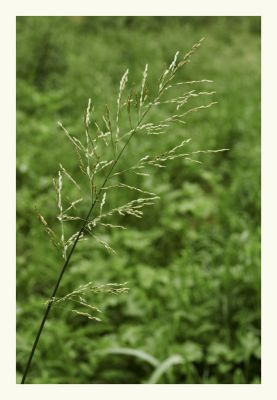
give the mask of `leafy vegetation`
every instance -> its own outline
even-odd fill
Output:
[[[228,153],[199,154],[200,165],[173,159],[166,169],[154,171],[151,177],[132,176],[124,184],[138,187],[142,178],[147,191],[157,193],[162,199],[146,211],[144,220],[128,217],[128,230],[106,230],[103,239],[112,243],[118,254],[114,257],[93,241],[82,242],[82,250],[76,252],[60,288],[62,296],[72,292],[85,282],[92,281],[100,285],[110,282],[128,282],[129,293],[118,296],[107,296],[102,292],[92,294],[90,303],[103,311],[100,323],[69,312],[71,306],[64,302],[52,310],[30,371],[30,383],[255,383],[260,381],[260,60],[260,19],[252,17],[18,17],[17,22],[17,226],[17,367],[20,380],[45,304],[50,295],[61,263],[36,219],[35,204],[52,226],[58,225],[52,191],[52,180],[60,163],[77,176],[80,172],[57,123],[58,119],[77,136],[82,136],[82,114],[91,96],[97,118],[105,113],[105,103],[115,113],[119,81],[125,71],[130,67],[129,84],[140,82],[145,63],[149,63],[147,90],[153,91],[161,74],[177,50],[186,50],[201,37],[206,36],[205,45],[181,73],[181,81],[209,79],[216,81],[212,85],[218,104],[211,109],[192,114],[186,125],[177,125],[166,135],[150,135],[151,140],[131,143],[121,164],[123,170],[139,153],[162,152],[175,146],[177,138],[192,138],[189,149],[230,148]],[[154,110],[157,122],[168,116],[165,107]],[[115,194],[124,203],[130,200],[119,187]],[[210,92],[209,82],[200,85]],[[122,124],[128,128],[128,119]]]

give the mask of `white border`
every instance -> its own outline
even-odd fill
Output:
[[[16,4],[16,15],[66,15],[70,16],[87,15],[110,15],[114,16],[127,15],[158,15],[163,16],[185,15],[189,16],[198,15],[214,16],[219,15],[261,15],[265,7],[263,3],[253,0],[235,0],[229,1],[211,0],[207,1],[203,0],[197,0],[189,2],[185,2],[181,0],[162,1],[156,0],[141,0],[137,1],[123,0],[102,0],[99,2],[93,2],[90,0],[81,0],[70,3],[65,0],[50,0],[46,2],[39,2],[35,0],[10,1]]]
[[[276,206],[277,202],[276,181],[276,139],[277,133],[275,128],[276,88],[277,59],[274,55],[276,32],[276,15],[272,1],[239,1],[207,0],[186,2],[171,0],[167,2],[146,0],[132,1],[113,0],[96,2],[81,0],[71,3],[67,0],[48,0],[44,2],[22,0],[9,2],[1,7],[1,51],[1,150],[1,218],[2,226],[0,231],[2,279],[1,298],[1,319],[2,323],[1,336],[1,397],[5,399],[47,399],[72,399],[80,396],[97,398],[139,398],[143,396],[162,399],[223,399],[262,399],[269,400],[277,398],[275,361],[277,357],[276,347],[277,333],[275,304],[276,304],[276,254],[275,250],[277,237],[276,230]],[[263,78],[262,101],[262,148],[263,152],[262,161],[262,200],[263,206],[262,263],[263,267],[262,290],[263,297],[262,308],[262,385],[23,385],[15,385],[15,320],[14,316],[15,302],[15,157],[15,15],[187,15],[262,15],[262,66]]]

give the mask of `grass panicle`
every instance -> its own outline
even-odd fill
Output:
[[[152,94],[148,92],[147,82],[149,66],[145,65],[141,82],[137,89],[127,91],[130,73],[128,68],[124,73],[120,81],[115,113],[106,106],[104,115],[98,121],[94,116],[94,109],[90,98],[84,114],[84,138],[76,138],[61,122],[57,123],[73,148],[80,171],[86,178],[85,182],[79,182],[72,172],[60,163],[57,179],[53,179],[58,212],[57,218],[60,225],[59,234],[53,230],[39,213],[39,218],[52,243],[61,253],[64,262],[54,287],[30,354],[22,380],[25,382],[39,339],[52,306],[70,301],[86,309],[86,311],[72,309],[78,315],[96,321],[101,321],[95,314],[101,312],[98,308],[90,304],[85,297],[89,293],[99,293],[120,294],[128,291],[124,284],[116,283],[108,283],[98,286],[90,282],[62,297],[58,298],[57,293],[63,276],[69,265],[72,256],[78,243],[90,236],[100,245],[111,252],[115,252],[110,243],[100,235],[103,229],[127,229],[120,222],[125,215],[142,219],[145,207],[152,206],[160,198],[156,194],[143,188],[143,177],[151,174],[153,168],[164,168],[168,162],[181,158],[188,162],[195,161],[192,157],[199,153],[208,153],[226,150],[209,150],[189,151],[190,138],[185,138],[160,154],[138,154],[132,165],[124,169],[120,169],[120,161],[131,140],[137,136],[147,139],[148,135],[160,136],[168,134],[174,124],[185,124],[188,115],[211,107],[217,103],[213,101],[197,106],[187,106],[192,99],[214,96],[215,91],[190,90],[173,97],[174,90],[182,90],[183,86],[213,82],[206,79],[192,81],[174,82],[178,72],[190,61],[192,56],[199,48],[204,39],[200,39],[182,58],[178,50],[169,66],[161,75],[156,92]],[[120,205],[110,202],[110,193],[119,189],[129,191],[134,196],[127,203]],[[174,105],[175,111],[170,110],[168,118],[158,121],[151,121],[151,111],[157,107],[168,107]],[[126,184],[126,176],[134,174],[141,178],[141,186]],[[151,381],[157,381],[159,377],[169,365],[165,364],[156,373]],[[78,230],[74,234],[67,225],[79,223]],[[121,127],[123,119],[129,122],[129,132]],[[87,214],[82,214],[80,205],[87,205]],[[66,207],[64,197],[66,192],[69,194]],[[177,361],[170,361],[170,365]]]

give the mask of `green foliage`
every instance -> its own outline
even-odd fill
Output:
[[[187,125],[175,126],[168,134],[131,144],[121,166],[128,166],[138,153],[151,154],[173,147],[178,138],[192,138],[190,145],[193,150],[212,148],[230,148],[228,153],[197,155],[203,164],[194,164],[174,159],[166,169],[154,171],[151,177],[134,176],[124,183],[135,187],[142,178],[145,190],[156,192],[161,198],[155,206],[147,211],[143,221],[128,217],[128,230],[106,232],[104,239],[111,240],[118,255],[109,255],[96,243],[83,242],[72,260],[68,275],[63,278],[60,295],[64,296],[86,282],[128,282],[129,293],[123,296],[108,296],[98,292],[91,304],[101,309],[101,324],[68,312],[70,306],[66,304],[53,308],[31,370],[30,383],[146,383],[151,379],[161,383],[257,383],[260,379],[260,55],[259,17],[17,17],[17,328],[17,367],[20,380],[41,316],[61,263],[36,218],[35,204],[50,224],[57,225],[52,179],[60,163],[79,176],[73,155],[56,125],[58,119],[77,136],[82,134],[82,114],[90,96],[99,118],[105,111],[100,107],[106,104],[115,111],[119,80],[126,69],[130,68],[130,84],[140,81],[145,62],[149,63],[149,91],[156,87],[158,78],[177,50],[186,50],[202,36],[206,37],[205,45],[181,74],[180,80],[211,79],[215,81],[217,106],[191,116]],[[166,109],[160,108],[155,115],[156,121],[168,116]],[[119,188],[116,195],[122,204],[130,200]],[[157,360],[156,368],[146,360]],[[204,90],[211,90],[208,82]]]

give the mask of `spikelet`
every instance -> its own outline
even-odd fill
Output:
[[[139,103],[139,120],[141,117],[141,112],[145,99],[146,101],[145,88],[146,83],[148,68],[148,64],[146,64],[145,67],[143,74],[143,76],[141,88]]]
[[[67,171],[62,165],[63,164],[59,164],[60,167],[65,176],[67,176],[68,179],[80,190],[81,190],[80,186],[78,184]]]
[[[104,192],[100,206],[100,217],[102,215],[102,211],[105,203],[106,201],[106,194],[108,193]]]
[[[117,104],[116,123],[116,142],[118,139],[120,130],[119,125],[119,118],[121,103],[122,96],[127,82],[128,81],[128,77],[129,69],[127,69],[123,75],[120,81],[118,97],[117,98]]]

